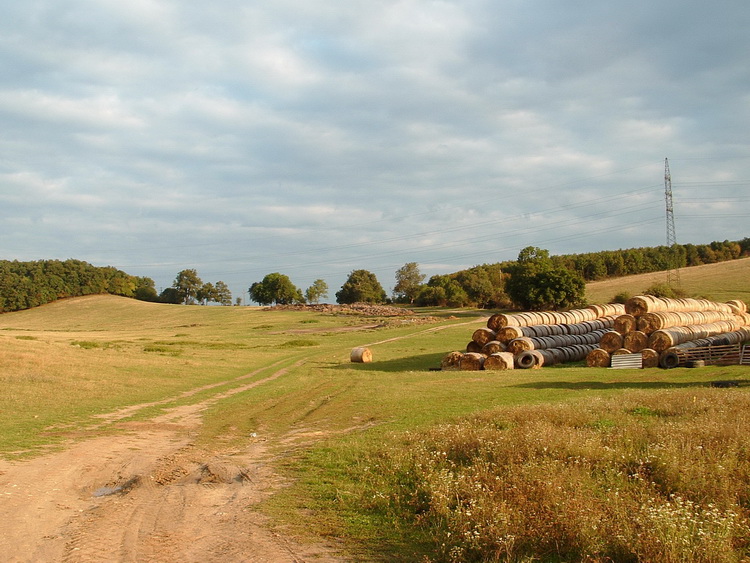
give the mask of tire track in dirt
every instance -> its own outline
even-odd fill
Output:
[[[275,380],[304,363],[304,358],[263,378],[227,389],[197,403],[174,407],[146,422],[122,422],[123,418],[146,407],[163,405],[205,391],[249,379],[290,360],[286,358],[268,366],[232,380],[187,391],[169,399],[128,407],[101,417],[100,425],[115,423],[129,431],[73,443],[65,450],[22,462],[0,462],[0,518],[4,522],[0,542],[4,562],[60,561],[66,563],[113,561],[163,562],[167,561],[200,562],[268,561],[272,562],[339,561],[327,547],[303,546],[273,532],[264,516],[254,508],[284,483],[271,469],[268,442],[256,441],[241,449],[209,451],[196,446],[192,441],[200,427],[202,411],[221,400]]]

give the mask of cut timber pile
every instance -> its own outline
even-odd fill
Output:
[[[616,318],[625,313],[624,304],[607,304],[563,312],[530,312],[514,314],[495,314],[487,322],[487,326],[474,331],[465,353],[453,352],[447,355],[441,363],[442,369],[480,370],[505,370],[517,368],[525,369],[584,360],[592,350],[599,347],[599,341],[606,332],[612,330]]]
[[[719,341],[737,344],[750,340],[750,319],[745,302],[734,300],[724,303],[701,299],[672,299],[649,296],[636,296],[625,302],[625,313],[616,318],[612,329],[602,335],[598,349],[587,355],[587,365],[602,367],[610,366],[612,354],[641,353],[643,358],[643,367],[675,367],[676,357],[680,357],[680,350],[698,346],[709,346]],[[669,354],[668,366],[664,362],[665,354]]]

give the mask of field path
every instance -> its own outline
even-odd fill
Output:
[[[253,507],[284,484],[271,468],[268,443],[258,438],[244,449],[229,449],[218,444],[209,451],[192,443],[201,423],[203,410],[221,399],[282,377],[290,368],[284,368],[248,383],[242,381],[257,376],[263,369],[230,381],[235,385],[197,403],[176,407],[145,422],[122,422],[124,418],[142,409],[188,397],[219,385],[200,387],[162,401],[133,406],[101,417],[101,425],[114,423],[126,431],[75,442],[61,451],[26,461],[0,461],[0,550],[4,562],[100,562],[109,561],[166,562],[275,562],[340,561],[325,547],[301,545],[270,530],[266,518]],[[273,370],[283,362],[268,366]]]

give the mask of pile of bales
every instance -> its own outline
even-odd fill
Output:
[[[529,312],[513,314],[496,314],[489,318],[485,327],[475,330],[465,352],[452,352],[443,358],[441,369],[482,370],[504,370],[518,368],[524,369],[569,362],[583,361],[590,351],[596,348],[602,336],[614,327],[615,319],[626,311],[623,304],[605,304],[563,312]]]
[[[750,341],[750,319],[745,302],[734,300],[724,303],[701,299],[673,299],[648,296],[636,296],[625,302],[625,313],[616,319],[613,329],[603,334],[598,347],[587,355],[587,365],[595,367],[609,367],[612,362],[612,356],[639,353],[642,357],[642,367],[674,367],[674,356],[684,349],[721,344],[739,344]]]
[[[530,312],[511,314],[496,314],[489,318],[486,327],[475,330],[465,352],[452,352],[443,358],[441,369],[480,370],[526,369],[585,360],[589,367],[610,367],[614,355],[641,354],[641,367],[674,367],[682,350],[715,344],[738,344],[750,341],[750,315],[744,302],[737,300],[722,303],[701,299],[671,299],[648,296],[636,296],[621,304],[592,305],[586,308],[562,312]]]

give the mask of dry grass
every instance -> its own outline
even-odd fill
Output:
[[[726,301],[732,299],[739,299],[750,303],[750,285],[747,281],[750,277],[750,257],[721,263],[684,268],[680,270],[681,288],[690,296],[699,296],[718,301]],[[587,300],[592,303],[603,303],[608,302],[616,295],[621,292],[627,292],[632,295],[637,295],[655,284],[664,284],[666,280],[666,272],[655,272],[657,273],[644,274],[588,283],[586,287]]]
[[[392,436],[388,443],[361,461],[358,471],[368,487],[355,502],[425,530],[432,542],[432,561],[723,561],[743,561],[750,544],[750,395],[743,391],[700,389],[686,391],[632,392],[616,399],[598,399],[585,403],[524,406],[492,411],[455,424],[441,425],[428,431]]]

